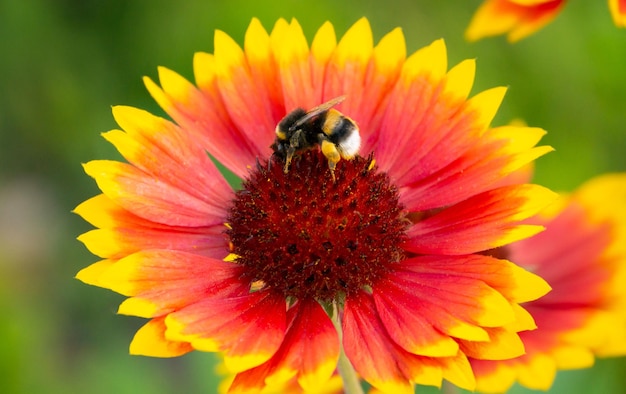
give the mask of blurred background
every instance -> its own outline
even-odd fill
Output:
[[[143,87],[141,76],[157,77],[156,66],[164,65],[192,79],[192,56],[195,51],[213,51],[213,30],[222,29],[241,43],[249,20],[256,15],[269,31],[278,17],[298,18],[309,40],[324,21],[331,20],[339,37],[361,16],[369,17],[376,40],[398,25],[403,28],[410,53],[440,37],[446,38],[450,67],[465,58],[477,58],[477,74],[474,92],[501,85],[510,87],[494,124],[504,124],[517,117],[549,131],[543,142],[557,149],[537,162],[537,181],[557,190],[570,190],[594,175],[611,171],[626,171],[626,31],[613,26],[605,1],[570,1],[554,22],[538,33],[512,46],[502,36],[471,44],[464,41],[463,32],[480,1],[374,0],[331,1],[248,1],[80,0],[0,0],[0,223],[0,393],[214,393],[216,384],[213,355],[198,352],[176,359],[157,359],[128,356],[128,344],[143,320],[114,314],[123,296],[83,284],[73,278],[80,269],[97,260],[74,238],[91,227],[71,212],[77,204],[99,193],[94,182],[82,172],[81,163],[94,159],[120,157],[99,134],[116,127],[110,112],[110,105],[127,104],[162,114]],[[593,369],[560,373],[552,393],[626,393],[625,359],[599,360]],[[420,387],[417,392],[435,392]],[[515,393],[530,392],[516,387]]]

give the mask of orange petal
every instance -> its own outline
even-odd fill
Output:
[[[113,110],[113,114],[117,122],[126,132],[115,130],[104,134],[105,138],[114,145],[123,156],[132,164],[143,171],[191,194],[217,204],[226,204],[232,197],[229,186],[204,149],[196,144],[184,130],[165,120],[142,110],[130,107],[116,106]]]
[[[272,33],[272,49],[276,62],[284,99],[284,104],[287,111],[300,107],[308,109],[320,104],[322,97],[320,86],[313,85],[311,68],[308,44],[301,27],[296,20],[292,20],[290,24],[281,32],[280,37],[277,37],[278,34]]]
[[[462,340],[460,341],[461,351],[469,357],[478,359],[499,360],[506,360],[514,358],[524,354],[525,350],[524,345],[518,334],[502,328],[486,328],[490,339],[486,342],[477,342]]]
[[[313,391],[321,386],[329,379],[335,370],[339,354],[339,344],[337,332],[326,313],[317,302],[311,300],[297,303],[289,312],[291,322],[281,346],[271,359],[262,365],[237,375],[230,390],[236,392],[245,392],[251,388],[262,389],[266,384],[270,386],[280,386],[295,377],[304,391]]]
[[[373,37],[370,25],[366,18],[361,18],[352,26],[348,30],[338,43],[328,63],[323,87],[324,101],[343,95],[347,95],[349,99],[344,104],[342,108],[347,115],[357,111],[361,102],[365,97],[363,93],[366,70],[373,52]]]
[[[232,120],[219,91],[216,61],[213,54],[198,52],[193,59],[195,79],[202,93],[203,97],[196,103],[198,110],[192,113],[184,113],[181,108],[178,113],[171,113],[172,118],[183,128],[191,134],[199,146],[204,148],[210,155],[238,176],[242,178],[248,174],[247,166],[254,162],[258,154],[255,146],[248,140],[244,133]],[[148,79],[144,79],[147,88],[155,98],[160,95],[164,95],[155,83]]]
[[[525,367],[518,370],[518,375],[519,383],[524,386],[534,390],[541,390],[545,391],[549,389],[555,379],[557,370],[554,359],[548,355],[542,354],[536,354],[527,357],[528,361]]]
[[[316,301],[303,301],[297,309],[295,318],[288,331],[283,344],[287,349],[277,364],[275,374],[281,375],[286,372],[296,370],[300,386],[306,391],[310,391],[329,379],[335,370],[339,356],[339,341],[337,332],[330,319],[321,306]]]
[[[506,260],[501,260],[488,256],[475,254],[463,256],[423,256],[403,261],[401,266],[402,270],[414,271],[418,273],[422,272],[433,273],[444,276],[451,275],[469,278],[482,281],[502,294],[507,299],[518,303],[531,301],[543,296],[550,290],[550,286],[541,277],[526,270]]]
[[[164,249],[189,252],[222,260],[228,253],[228,247],[223,235],[224,225],[216,225],[211,227],[189,228],[175,228],[163,230],[151,227],[135,227],[92,230],[79,236],[78,240],[85,244],[90,252],[100,257],[118,259],[142,250],[151,249]]]
[[[237,265],[189,253],[160,250],[153,250],[139,252],[119,260],[103,273],[100,279],[101,285],[125,295],[139,297],[145,302],[140,305],[136,303],[125,307],[121,312],[147,317],[157,316],[196,302],[207,297],[214,296],[219,293],[231,294],[246,291],[246,286],[238,279],[242,269]],[[154,308],[149,313],[144,309],[135,309],[140,306]]]
[[[509,389],[515,382],[517,374],[513,365],[509,363],[497,363],[490,361],[471,359],[471,365],[476,377],[476,391],[483,393],[503,393],[508,391]]]
[[[336,47],[337,41],[333,25],[329,22],[325,22],[317,31],[311,44],[311,54],[310,58],[312,74],[312,80],[313,86],[323,86],[326,75],[326,66]],[[322,102],[323,97],[319,97],[319,101]]]
[[[452,357],[433,358],[414,355],[404,350],[390,338],[380,318],[377,314],[373,299],[366,293],[362,292],[348,298],[346,302],[342,327],[344,336],[344,346],[346,354],[358,373],[368,382],[378,389],[384,392],[413,393],[413,383],[440,387],[443,377],[462,388],[469,390],[473,390],[475,384],[470,365],[465,356],[459,353]]]
[[[193,252],[202,255],[219,259],[223,259],[227,253],[227,246],[223,234],[224,225],[217,225],[209,227],[176,227],[158,224],[134,215],[127,211],[107,197],[101,194],[80,204],[74,211],[91,224],[99,228],[85,233],[78,237],[91,252],[101,257],[118,259],[144,249],[167,249]]]
[[[395,273],[391,274],[389,278],[377,283],[374,292],[375,298],[380,297],[388,298],[390,303],[393,299],[404,300],[412,307],[406,309],[408,313],[418,314],[439,330],[450,335],[456,334],[455,330],[459,331],[461,325],[472,325],[478,327],[499,327],[508,324],[514,320],[515,315],[508,301],[498,292],[486,284],[479,278],[474,278],[464,273],[462,268],[456,272],[453,264],[450,269],[443,272],[439,270],[439,266],[443,266],[448,261],[462,260],[464,257],[454,258],[426,256],[405,260]],[[479,338],[465,337],[474,340],[485,340],[488,338]],[[421,335],[417,331],[412,336]],[[432,268],[430,264],[431,260],[434,264]],[[455,352],[446,356],[457,354]],[[485,266],[485,271],[490,268]]]
[[[474,146],[462,153],[458,158],[439,170],[422,177],[419,172],[409,172],[407,177],[402,179],[401,200],[408,210],[421,211],[451,205],[492,188],[501,183],[505,177],[542,155],[552,150],[549,146],[532,148],[546,132],[537,128],[525,128],[501,127],[489,130],[485,136]]]
[[[408,352],[424,356],[438,357],[453,356],[457,354],[459,348],[457,343],[453,338],[437,329],[429,318],[420,313],[420,308],[415,306],[408,300],[403,298],[406,294],[399,289],[391,287],[386,281],[377,283],[374,294],[374,299],[378,313],[385,327],[391,338]]]
[[[472,97],[468,101],[468,106],[475,111],[478,116],[474,121],[479,130],[485,130],[488,128],[496,114],[504,98],[507,88],[505,87],[496,87],[481,92]]]
[[[285,114],[283,90],[281,84],[277,60],[273,54],[272,45],[273,40],[264,28],[261,23],[257,18],[253,18],[245,34],[244,43],[244,49],[246,58],[252,78],[261,86],[260,90],[266,92],[269,97],[270,107],[273,119],[281,119]]]
[[[406,57],[406,45],[404,36],[401,29],[396,28],[382,38],[375,47],[369,64],[365,82],[368,91],[367,98],[359,100],[358,106],[353,105],[349,108],[350,117],[354,119],[359,126],[363,143],[361,150],[363,156],[374,150],[378,137],[378,131],[382,120],[388,92],[392,89],[399,76]]]
[[[244,52],[234,40],[222,31],[216,31],[214,39],[215,54],[214,54],[217,83],[221,96],[231,120],[246,140],[258,157],[267,157],[271,154],[270,145],[274,138],[274,129],[280,119],[272,116],[276,111],[272,110],[272,106],[278,103],[272,103],[261,81],[256,81],[253,76],[247,63]]]
[[[194,142],[185,146],[200,153],[197,158],[207,160],[206,152],[215,157],[239,176],[246,175],[245,165],[254,162],[254,149],[242,136],[242,132],[235,127],[230,119],[216,86],[216,74],[213,55],[198,53],[194,58],[194,67],[197,71],[201,68],[203,77],[199,79],[202,89],[198,89],[178,74],[164,67],[158,67],[160,87],[148,77],[144,77],[144,84],[154,99],[179,126],[180,132],[184,134]]]
[[[269,360],[278,349],[284,338],[286,326],[286,311],[285,301],[282,296],[265,291],[258,291],[243,296],[222,298],[207,298],[168,315],[165,322],[168,328],[166,337],[172,340],[189,342],[195,349],[207,351],[224,351],[225,362],[228,369],[235,372],[243,371],[257,366]]]
[[[152,176],[129,164],[114,161],[102,160],[95,160],[83,165],[86,173],[94,178],[105,195],[123,208],[140,217],[158,223],[176,226],[208,226],[223,223],[226,213],[226,206],[216,205],[209,202],[198,196],[188,188],[181,189]]]
[[[417,78],[406,86],[398,82],[390,93],[381,124],[380,133],[375,150],[376,159],[381,170],[389,172],[393,179],[400,184],[404,184],[403,177],[408,174],[413,178],[420,178],[437,171],[457,158],[473,142],[477,141],[478,129],[474,130],[472,120],[474,116],[461,109],[462,101],[441,96],[441,83],[432,82],[424,78]]]
[[[485,37],[509,33],[507,37],[510,42],[515,42],[532,34],[553,20],[566,2],[562,0],[518,1],[508,0],[486,0],[476,12],[465,33],[466,39],[470,41],[475,41]]]
[[[541,231],[541,227],[528,225],[520,225],[520,221],[533,215],[555,198],[555,194],[547,189],[536,185],[523,185],[519,186],[507,186],[492,190],[472,197],[462,202],[445,209],[415,224],[408,232],[409,240],[405,243],[404,247],[414,252],[424,254],[449,254],[456,255],[467,254],[490,249],[528,237]]]
[[[404,185],[426,177],[441,170],[455,161],[467,151],[480,143],[479,137],[487,128],[496,112],[504,94],[505,88],[496,88],[485,91],[466,101],[462,96],[465,92],[454,92],[446,91],[446,81],[440,69],[445,65],[445,46],[433,44],[430,52],[437,54],[427,56],[435,58],[429,66],[422,65],[415,71],[416,75],[404,83],[398,83],[390,93],[375,152],[378,164],[382,170],[387,171],[398,184]],[[466,88],[461,87],[453,88],[461,90]]]
[[[342,325],[343,335],[343,342],[346,355],[358,373],[369,383],[376,388],[384,392],[395,393],[413,393],[414,389],[411,380],[411,371],[406,371],[406,365],[402,365],[397,347],[387,335],[384,326],[377,315],[374,303],[370,296],[364,293],[348,298],[346,302]],[[440,369],[423,368],[430,379],[430,383],[438,386],[441,384],[442,374]]]

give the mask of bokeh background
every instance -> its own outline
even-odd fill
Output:
[[[221,28],[241,43],[249,20],[256,15],[269,30],[278,17],[298,18],[309,40],[324,21],[332,21],[339,36],[361,16],[369,17],[376,40],[398,25],[403,28],[410,53],[442,36],[447,42],[450,66],[466,58],[477,58],[478,66],[474,92],[502,84],[510,87],[495,123],[504,124],[517,117],[550,131],[544,141],[557,150],[538,161],[536,181],[558,190],[571,190],[585,180],[603,172],[626,170],[626,31],[613,26],[605,1],[570,1],[556,21],[538,33],[512,46],[501,37],[470,44],[464,41],[463,32],[480,1],[376,0],[259,1],[255,0],[208,1],[120,0],[0,0],[0,311],[0,393],[214,393],[216,384],[213,355],[196,352],[177,359],[156,359],[129,356],[127,345],[143,320],[114,314],[123,297],[105,290],[84,285],[73,278],[78,270],[97,260],[74,238],[90,227],[70,211],[79,203],[99,192],[92,180],[83,173],[80,163],[99,158],[120,157],[98,134],[116,127],[110,113],[110,105],[127,104],[162,114],[142,86],[141,76],[156,77],[156,66],[163,65],[192,78],[192,53],[213,50],[213,30]],[[599,360],[593,369],[560,373],[551,393],[626,393],[625,359]],[[418,392],[431,393],[437,390],[419,387]],[[516,387],[515,393],[530,392]]]

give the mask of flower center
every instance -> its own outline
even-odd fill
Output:
[[[330,302],[360,289],[367,289],[389,269],[389,265],[402,259],[405,253],[399,246],[404,239],[408,222],[398,201],[397,188],[391,184],[386,173],[377,172],[371,157],[340,161],[335,171],[336,181],[332,180],[326,159],[318,150],[308,150],[294,158],[287,174],[283,173],[283,163],[277,158],[270,159],[270,165],[258,164],[237,194],[229,214],[227,234],[230,238],[232,253],[237,256],[236,262],[246,267],[245,275],[250,282],[282,292],[287,297],[302,298],[314,298],[319,301]]]

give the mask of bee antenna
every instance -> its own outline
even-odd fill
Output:
[[[276,152],[275,150],[269,158],[267,162],[267,171],[270,172],[271,170],[272,162],[275,156],[276,158]]]
[[[261,172],[263,172],[263,169],[260,163],[258,156],[255,159],[256,166],[258,171]]]

